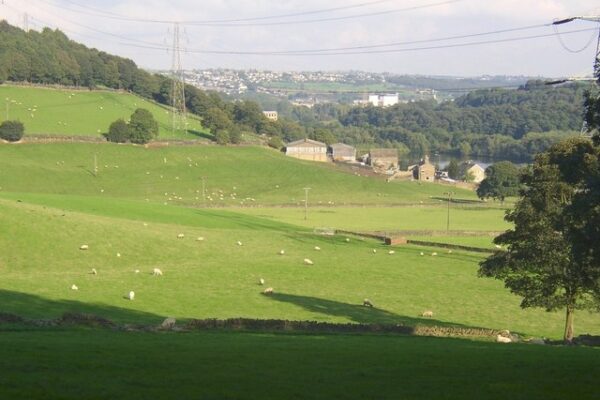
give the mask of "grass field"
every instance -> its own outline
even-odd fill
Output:
[[[0,396],[9,399],[222,399],[469,399],[512,399],[519,400],[578,399],[597,399],[597,376],[600,372],[599,352],[595,349],[520,345],[506,346],[465,340],[403,337],[338,335],[279,335],[231,333],[156,334],[100,331],[4,331],[0,336]]]
[[[110,124],[118,118],[128,119],[136,108],[147,108],[159,123],[159,137],[165,139],[194,139],[211,136],[201,126],[199,119],[190,115],[188,129],[188,133],[181,131],[172,132],[171,114],[169,109],[132,94],[110,91],[96,91],[46,88],[0,85],[0,121],[8,118],[19,120],[24,123],[26,134],[38,134],[98,136],[107,132]]]
[[[526,336],[561,338],[565,316],[536,309],[521,310],[518,298],[508,292],[498,280],[477,278],[478,264],[486,255],[410,245],[394,247],[395,255],[377,240],[313,234],[316,226],[366,230],[444,230],[447,208],[440,200],[447,186],[385,181],[343,173],[330,166],[299,161],[262,148],[204,146],[146,149],[136,146],[104,144],[0,145],[0,311],[38,319],[55,318],[68,311],[99,315],[120,323],[159,324],[167,315],[178,319],[247,317],[330,322],[452,326],[508,329]],[[594,398],[594,377],[600,368],[596,349],[496,344],[486,341],[376,335],[321,335],[232,333],[139,333],[77,328],[45,328],[0,324],[0,392],[0,398],[216,398],[323,398],[513,398],[517,399]],[[506,229],[502,208],[477,202],[473,192],[456,190],[460,202],[451,205],[451,230],[494,231]],[[600,333],[600,315],[577,311],[575,322],[578,333]],[[491,245],[491,237],[415,236],[443,243]],[[311,186],[309,218],[304,222],[302,201],[305,186]],[[205,180],[208,207],[202,207],[202,176]],[[94,177],[92,155],[97,154],[100,170]],[[370,298],[375,308],[362,307],[363,298]],[[434,310],[434,318],[419,317],[427,309]],[[154,268],[162,269],[164,277],[151,276]],[[275,288],[272,296],[261,294],[265,287]],[[124,298],[133,289],[135,301]],[[315,264],[307,267],[303,259],[310,258]]]

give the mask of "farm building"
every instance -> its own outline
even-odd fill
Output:
[[[414,178],[420,181],[424,181],[433,182],[435,178],[435,165],[431,164],[427,155],[420,163],[415,166],[413,170]]]
[[[485,169],[478,164],[471,162],[466,162],[460,165],[460,177],[467,181],[476,183],[480,183],[485,177]],[[472,177],[472,179],[467,179],[468,175]]]
[[[356,149],[352,146],[342,143],[337,143],[330,146],[333,161],[356,161]]]
[[[328,162],[327,151],[327,144],[309,139],[302,139],[289,143],[286,147],[286,155],[292,157],[304,160],[324,162]]]
[[[278,112],[276,111],[263,111],[263,115],[268,119],[272,121],[277,121],[278,119]]]
[[[396,149],[371,149],[369,152],[369,158],[368,156],[369,163],[373,168],[382,169],[389,169],[398,166],[398,154]]]

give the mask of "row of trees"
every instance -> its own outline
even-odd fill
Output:
[[[110,125],[108,133],[106,135],[107,140],[113,142],[122,143],[129,142],[137,144],[143,144],[147,143],[158,136],[159,128],[158,122],[154,118],[151,112],[146,109],[139,108],[134,111],[127,123],[124,119],[119,119],[115,121]]]

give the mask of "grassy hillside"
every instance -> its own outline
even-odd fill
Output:
[[[165,139],[171,138],[178,139],[193,139],[209,135],[201,126],[199,119],[190,115],[188,128],[189,132],[178,131],[174,133],[171,130],[171,115],[169,109],[132,94],[109,91],[96,91],[31,87],[0,85],[0,103],[1,109],[0,120],[7,119],[6,110],[10,119],[17,119],[24,123],[27,133],[34,134],[73,135],[96,136],[108,131],[109,125],[118,118],[128,119],[136,108],[145,108],[152,112],[155,118],[159,123],[159,137]]]
[[[284,204],[302,206],[304,197],[304,187],[310,187],[309,203],[314,205],[427,203],[440,204],[439,198],[448,190],[447,186],[409,182],[387,183],[383,180],[356,176],[337,171],[333,166],[301,161],[283,155],[277,151],[255,147],[233,147],[207,146],[156,148],[145,149],[137,146],[110,144],[58,144],[0,145],[0,186],[3,191],[16,192],[47,193],[126,198],[155,202],[185,205],[202,205],[202,176],[205,182],[206,204],[210,206]],[[454,190],[457,198],[476,200],[475,193],[466,190]],[[94,155],[97,156],[99,169],[97,177],[93,175]]]

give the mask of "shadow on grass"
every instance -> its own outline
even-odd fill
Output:
[[[163,320],[165,316],[160,316],[155,314],[119,307],[102,304],[92,303],[88,303],[72,300],[52,300],[36,295],[25,293],[6,290],[0,290],[0,313],[6,313],[15,314],[22,317],[37,319],[50,319],[59,317],[65,313],[80,313],[91,314],[112,320],[121,323],[134,323],[155,324]],[[123,299],[124,306],[128,300]]]
[[[301,307],[308,311],[325,315],[346,318],[355,323],[368,324],[399,324],[407,326],[414,326],[419,325],[449,327],[473,328],[464,325],[445,322],[429,318],[403,316],[377,307],[376,303],[374,307],[367,307],[360,304],[350,304],[337,301],[314,297],[280,293],[274,293],[269,296],[272,300],[293,304]]]

